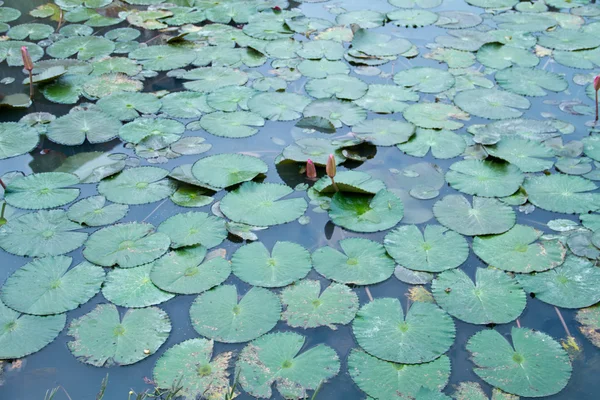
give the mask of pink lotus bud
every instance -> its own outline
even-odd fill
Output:
[[[594,78],[593,84],[595,91],[599,91],[600,89],[600,75],[599,75]]]
[[[328,176],[332,179],[335,177],[336,173],[336,161],[333,154],[330,154],[326,165],[326,172]]]
[[[22,58],[24,66],[24,68],[30,72],[32,71],[34,67],[33,64],[32,60],[29,54],[28,50],[26,46],[22,46],[21,49]]]
[[[282,11],[281,7],[277,6],[275,6],[271,9],[273,9],[273,11],[278,12]]]
[[[307,160],[306,169],[306,174],[309,179],[316,179],[317,177],[316,167],[315,166],[311,159],[309,159]]]

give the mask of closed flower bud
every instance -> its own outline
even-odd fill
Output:
[[[26,70],[31,72],[34,68],[33,63],[26,46],[22,46],[21,49],[22,58],[24,66]]]
[[[333,154],[330,154],[326,165],[326,172],[329,177],[333,179],[335,177],[336,173],[336,161]]]
[[[600,90],[600,75],[599,75],[595,77],[593,82],[593,86],[596,92]]]
[[[313,160],[308,159],[307,161],[306,168],[306,176],[310,179],[316,179],[317,177],[316,167],[312,161]]]

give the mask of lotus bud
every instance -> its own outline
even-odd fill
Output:
[[[595,90],[595,98],[596,102],[595,113],[596,114],[595,119],[596,123],[598,120],[598,116],[599,118],[598,111],[598,92],[600,89],[600,75],[599,75],[595,77],[593,82],[593,86]]]
[[[336,174],[336,162],[335,158],[333,154],[330,154],[326,165],[326,172],[329,177],[333,180]]]
[[[315,166],[311,159],[309,159],[307,160],[306,169],[306,174],[307,178],[312,179],[316,179],[317,177],[316,167]]]
[[[27,71],[31,72],[34,68],[33,63],[26,46],[22,46],[21,49],[22,58],[24,66],[24,67]]]

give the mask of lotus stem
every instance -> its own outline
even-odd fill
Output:
[[[63,21],[63,11],[64,10],[60,9],[59,16],[58,24],[56,29],[57,33],[60,29]]]
[[[521,328],[521,325],[519,320],[517,317],[516,321],[517,327],[520,328]]]
[[[3,189],[6,190],[6,185],[0,177],[0,187],[1,185]]]
[[[33,100],[34,91],[33,84],[33,76],[32,71],[29,71],[29,81],[30,95],[29,93],[30,100]]]
[[[555,310],[559,318],[564,329],[567,334],[567,336],[572,336],[569,330],[561,313],[559,309],[555,306]]]

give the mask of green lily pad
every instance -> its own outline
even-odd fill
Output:
[[[201,338],[196,338],[184,341],[169,348],[156,363],[153,372],[153,379],[157,387],[166,390],[171,389],[175,381],[181,389],[176,393],[184,398],[191,399],[203,396],[210,399],[222,398],[224,393],[229,390],[230,384],[228,370],[232,353],[226,352],[219,354],[213,358],[213,351],[214,341]]]
[[[446,356],[442,356],[432,362],[419,364],[398,364],[382,360],[372,356],[358,349],[352,349],[348,359],[348,370],[352,379],[360,389],[375,399],[392,399],[396,397],[404,398],[409,396],[414,398],[422,387],[437,391],[443,389],[448,382],[451,369],[450,359]]]
[[[480,31],[475,29],[458,29],[454,31],[446,31],[447,35],[436,37],[435,42],[444,47],[458,50],[474,52],[476,51],[486,43],[496,41],[489,33]]]
[[[250,343],[241,351],[236,366],[236,370],[239,375],[239,382],[243,390],[255,397],[264,398],[271,398],[273,384],[284,398],[293,399],[307,398],[307,390],[314,390],[328,380],[336,376],[340,368],[340,363],[337,353],[330,347],[323,344],[318,344],[300,353],[306,341],[306,337],[294,332],[276,332],[262,337]]]
[[[296,53],[301,57],[305,59],[317,60],[324,59],[335,61],[336,60],[340,60],[344,54],[344,49],[342,45],[336,41],[332,40],[315,40],[313,41],[302,42],[302,48],[297,50]]]
[[[92,110],[86,110],[84,111],[74,111],[51,122],[48,127],[47,134],[48,139],[59,144],[74,146],[83,144],[86,139],[91,143],[103,143],[111,140],[118,136],[121,123],[103,112]]]
[[[597,289],[600,279],[600,270],[591,262],[587,259],[569,255],[565,260],[563,264],[549,271],[532,274],[519,274],[517,278],[527,292],[534,293],[536,298],[544,302],[563,308],[581,308],[588,307],[600,301],[600,295]]]
[[[196,187],[192,185],[180,185],[178,189],[170,196],[171,201],[176,204],[183,207],[201,207],[209,204],[213,202],[214,198],[209,196],[210,191],[208,189],[200,188]]]
[[[595,35],[591,35],[583,31],[571,29],[558,29],[550,32],[546,32],[538,37],[538,45],[551,49],[565,51],[570,51],[592,49],[600,46],[600,38]]]
[[[5,194],[5,201],[10,205],[18,208],[35,210],[53,208],[62,206],[76,199],[79,195],[79,189],[69,187],[79,183],[79,179],[76,175],[62,172],[46,172],[44,173],[35,173],[15,180],[6,185]]]
[[[572,368],[566,351],[551,337],[541,332],[536,332],[527,328],[519,328],[513,327],[511,331],[512,345],[507,341],[503,335],[494,330],[488,330],[480,331],[470,338],[467,344],[467,348],[472,354],[472,359],[476,366],[473,370],[478,376],[491,385],[497,387],[506,392],[527,397],[541,397],[548,396],[558,393],[565,387],[569,380]]]
[[[400,121],[384,119],[373,119],[369,120],[363,121],[352,127],[352,131],[356,134],[355,136],[361,139],[369,142],[377,146],[391,146],[407,142],[415,131],[415,127],[412,124]]]
[[[312,280],[303,280],[283,290],[281,294],[281,300],[286,309],[281,316],[290,327],[314,328],[320,326],[327,326],[331,329],[336,330],[335,324],[346,325],[353,320],[359,306],[358,296],[349,288],[345,285],[333,283],[322,291],[320,282]]]
[[[148,93],[122,92],[109,95],[98,100],[97,105],[103,111],[107,114],[117,118],[122,121],[128,121],[133,120],[144,114],[155,114],[161,107],[161,101],[155,95]],[[103,126],[102,123],[97,125]]]
[[[185,294],[198,294],[206,291],[224,282],[231,273],[231,267],[228,261],[221,257],[217,257],[205,260],[206,248],[202,246],[194,246],[171,251],[153,262],[150,277],[155,285],[161,289],[170,293]]]
[[[213,107],[212,107],[207,104],[207,97],[205,94],[194,92],[184,91],[171,93],[161,99],[162,103],[161,111],[174,118],[196,118],[201,116],[202,114],[214,111]]]
[[[597,305],[587,308],[580,309],[577,313],[575,317],[577,321],[580,324],[579,329],[583,335],[587,337],[592,343],[595,347],[600,347],[600,305]]]
[[[125,168],[125,160],[127,156],[121,153],[106,153],[100,151],[96,152],[88,152],[78,153],[68,158],[62,163],[60,167],[56,168],[54,172],[65,172],[74,174],[78,176],[81,183],[96,183],[106,177],[116,174]]]
[[[119,138],[125,142],[137,144],[143,144],[156,149],[164,148],[180,139],[185,130],[185,126],[181,122],[174,120],[162,118],[151,118],[141,117],[122,126],[119,131]]]
[[[432,281],[435,275],[433,273],[418,271],[414,271],[399,265],[397,265],[394,271],[394,276],[402,282],[407,283],[413,285],[423,285],[428,283]]]
[[[89,261],[102,266],[109,267],[116,265],[122,268],[130,268],[151,262],[164,254],[169,249],[170,239],[165,233],[154,232],[154,228],[151,224],[138,222],[123,224],[117,224],[98,230],[91,235],[85,245],[83,252],[84,257]]]
[[[348,193],[375,194],[386,187],[382,180],[375,179],[370,175],[364,172],[356,171],[341,171],[336,174],[335,181],[336,190],[331,180],[328,176],[325,176],[320,179],[313,185],[313,189],[321,193],[334,193],[337,191]]]
[[[471,53],[466,51],[458,50],[447,48],[440,47],[433,49],[432,53],[427,53],[422,57],[429,59],[433,59],[447,64],[449,68],[467,68],[471,66],[475,63],[475,56]]]
[[[110,55],[115,48],[115,44],[111,41],[105,38],[97,36],[75,36],[62,39],[54,43],[47,48],[47,54],[53,57],[62,59],[67,58],[76,54],[79,60],[88,60],[95,57],[101,57]]]
[[[92,196],[83,199],[70,206],[67,213],[69,219],[80,224],[90,226],[99,226],[113,224],[127,215],[129,208],[127,205],[115,204],[106,205],[106,198],[103,196]]]
[[[343,142],[339,142],[321,138],[309,138],[303,138],[299,139],[287,147],[283,151],[283,158],[303,163],[307,162],[308,159],[311,159],[315,165],[323,166],[327,165],[327,161],[330,154],[334,154],[336,164],[343,163],[346,159],[341,149],[346,144]],[[358,140],[357,142],[352,144],[358,144]]]
[[[562,264],[566,253],[565,247],[558,240],[537,241],[544,233],[526,225],[516,225],[507,232],[499,235],[476,237],[473,242],[473,252],[488,264],[507,271],[526,273],[537,271],[543,271],[554,268]]]
[[[252,112],[243,111],[227,112],[220,112],[220,111],[204,115],[200,121],[201,127],[208,132],[216,136],[231,138],[243,138],[251,136],[258,132],[258,127],[264,126],[265,121],[261,116]]]
[[[185,67],[194,61],[196,57],[195,53],[186,49],[168,45],[159,45],[140,48],[129,53],[129,58],[135,60],[147,70],[160,71],[167,71]]]
[[[396,145],[400,150],[409,155],[416,157],[425,157],[431,150],[431,154],[434,158],[441,159],[447,159],[456,157],[462,154],[466,148],[465,140],[459,135],[449,130],[440,130],[417,128],[415,134],[407,142]]]
[[[469,254],[469,248],[466,240],[460,234],[437,225],[427,225],[422,233],[416,225],[406,225],[393,230],[385,237],[384,244],[389,255],[393,257],[396,262],[404,267],[418,271],[439,272],[458,267],[466,261]]]
[[[469,115],[454,105],[442,103],[419,103],[408,106],[404,111],[403,115],[406,120],[421,128],[437,129],[456,130],[461,128],[465,124],[450,119],[469,120]]]
[[[52,102],[62,104],[74,104],[78,102],[83,90],[83,86],[86,80],[86,76],[75,74],[77,75],[63,75],[55,82],[46,84],[41,87],[41,91],[45,98]]]
[[[322,247],[316,250],[312,256],[315,270],[327,278],[341,283],[361,285],[366,285],[373,284],[385,281],[393,274],[395,267],[394,260],[387,255],[385,249],[381,244],[367,239],[359,238],[349,238],[338,241],[343,253],[331,247]]]
[[[317,78],[315,79],[325,78],[331,75],[349,74],[350,69],[346,63],[338,60],[332,61],[325,59],[318,60],[304,60],[298,64],[298,70],[305,76],[309,78]]]
[[[362,28],[366,29],[375,28],[383,25],[383,24],[386,19],[386,15],[376,11],[366,9],[368,10],[364,10],[352,11],[343,13],[336,16],[336,21],[337,25],[345,25],[349,26],[355,24]]]
[[[514,66],[525,67],[536,67],[539,63],[539,58],[526,49],[508,45],[506,45],[496,42],[484,44],[478,51],[476,55],[479,62],[486,67],[501,70]]]
[[[525,180],[524,187],[529,197],[529,201],[536,206],[545,210],[556,212],[571,214],[579,214],[597,210],[600,206],[600,194],[593,192],[598,188],[593,182],[581,177],[561,174],[547,175],[530,177]]]
[[[239,106],[242,110],[248,110],[248,100],[258,92],[251,88],[243,86],[229,86],[217,90],[205,96],[206,105],[210,108],[213,108],[217,110],[229,112],[237,111]]]
[[[281,287],[286,286],[305,277],[309,273],[312,268],[312,264],[310,254],[305,248],[298,244],[291,242],[277,241],[270,252],[263,243],[259,242],[248,244],[239,248],[233,255],[231,259],[231,267],[234,274],[241,280],[254,286],[269,287]]]
[[[136,308],[146,307],[159,304],[169,300],[176,295],[164,291],[155,286],[150,278],[150,272],[154,266],[150,263],[143,265],[126,269],[114,269],[108,273],[106,281],[103,286],[102,293],[105,298],[112,303],[118,306]]]
[[[554,92],[562,92],[568,88],[568,83],[564,77],[558,74],[549,71],[531,68],[513,67],[498,71],[495,75],[495,79],[500,87],[510,92],[526,96],[544,96],[547,94],[546,90]]]
[[[307,82],[305,86],[306,92],[311,96],[320,99],[335,97],[341,100],[355,100],[364,96],[368,89],[368,85],[361,80],[355,77],[343,74],[334,74],[322,79],[312,79]]]
[[[244,72],[239,70],[226,67],[206,67],[204,68],[198,68],[187,71],[182,76],[183,79],[189,80],[189,82],[185,82],[183,85],[186,89],[198,92],[212,92],[218,89],[229,86],[240,86],[245,84],[248,80],[248,75]]]
[[[133,205],[150,203],[165,199],[175,192],[176,185],[172,180],[165,179],[170,172],[161,168],[148,166],[127,169],[115,176],[102,180],[98,186],[98,192],[106,197],[109,201],[117,203]]]
[[[257,287],[251,288],[239,301],[236,286],[232,285],[223,285],[206,292],[198,296],[190,308],[190,316],[194,329],[201,335],[225,343],[240,343],[252,340],[270,331],[279,320],[281,309],[281,304],[277,296],[269,290]]]
[[[419,95],[413,91],[393,85],[371,84],[368,88],[367,93],[359,99],[354,101],[354,103],[370,111],[378,113],[388,113],[403,112],[408,106],[407,101],[419,101]]]
[[[29,37],[30,40],[35,41],[47,38],[49,36],[54,32],[54,28],[49,25],[37,23],[28,23],[24,24],[18,25],[12,27],[7,33],[8,37],[14,40],[23,40]]]
[[[0,22],[10,22],[16,20],[21,16],[21,12],[18,9],[10,7],[1,7],[0,10]]]
[[[523,114],[523,110],[529,109],[531,104],[528,99],[517,94],[512,93],[495,89],[480,88],[460,92],[453,98],[456,105],[469,114],[480,117],[497,120],[502,119],[518,118]]]
[[[98,293],[105,277],[104,271],[91,263],[84,262],[69,270],[72,261],[72,257],[60,256],[35,259],[18,269],[7,279],[2,288],[1,297],[4,304],[19,312],[36,315],[47,315],[63,313],[72,310],[85,303]]]
[[[394,82],[398,85],[410,88],[413,90],[425,93],[439,93],[447,90],[453,87],[455,82],[454,76],[447,71],[429,67],[415,67],[401,71],[394,75]]]
[[[438,21],[438,14],[427,10],[411,9],[402,9],[389,12],[387,14],[387,18],[392,21],[393,24],[403,27],[416,28],[422,27],[434,24]]]
[[[9,308],[0,301],[0,324],[3,328],[0,332],[0,359],[4,360],[19,359],[36,352],[40,350],[52,342],[58,336],[65,326],[66,320],[66,314],[46,316],[23,315]]]
[[[124,74],[128,76],[133,76],[137,75],[142,71],[142,67],[136,63],[136,61],[123,57],[106,57],[93,62],[93,70],[92,75],[117,74]]]
[[[329,214],[331,220],[334,224],[355,232],[375,232],[385,230],[394,227],[402,218],[404,214],[404,209],[402,201],[394,194],[388,190],[382,189],[374,197],[357,194],[350,194],[338,192],[333,197],[330,205]]]
[[[171,325],[168,315],[160,309],[155,307],[128,310],[121,319],[118,309],[113,304],[100,304],[89,313],[72,321],[69,327],[68,334],[75,339],[67,343],[70,350],[75,357],[82,362],[99,367],[106,367],[114,365],[128,365],[133,364],[146,358],[157,351],[167,339],[171,330]]]
[[[473,206],[465,196],[459,195],[448,195],[434,204],[433,212],[439,223],[463,235],[471,236],[480,235],[499,234],[507,231],[514,226],[516,218],[515,214],[512,208],[495,199],[473,196]]]
[[[211,156],[200,159],[192,166],[192,172],[199,181],[215,188],[223,188],[254,179],[258,175],[267,173],[268,169],[268,165],[258,158],[241,154],[236,154],[226,153]]]
[[[472,159],[455,162],[450,166],[446,178],[447,182],[455,189],[464,193],[484,197],[501,197],[508,196],[516,192],[523,182],[524,176],[519,168],[509,163],[484,160],[484,161]]]
[[[165,234],[171,238],[171,247],[176,248],[187,246],[201,245],[207,248],[211,248],[217,246],[226,238],[227,234],[225,227],[225,220],[221,218],[213,216],[203,212],[189,212],[173,215],[158,226],[157,231]]]
[[[39,141],[39,135],[36,130],[23,124],[12,122],[7,122],[3,123],[0,123],[0,159],[5,159],[21,155],[29,152],[35,148]]]
[[[379,298],[361,307],[353,323],[353,332],[357,342],[366,352],[383,360],[407,364],[418,364],[435,360],[447,351],[454,342],[455,328],[452,318],[444,311],[432,303],[417,302],[412,304],[405,317],[400,301],[395,298]]]
[[[596,48],[591,50],[567,51],[553,51],[553,57],[556,62],[567,67],[583,69],[592,69],[600,65],[600,49]]]
[[[554,156],[554,151],[550,148],[533,141],[519,138],[506,137],[493,146],[486,147],[486,151],[493,156],[504,160],[516,166],[523,172],[539,172],[551,169],[554,161],[550,159]]]
[[[0,42],[0,62],[5,60],[9,66],[23,66],[23,61],[21,53],[21,47],[26,47],[33,63],[35,63],[43,57],[44,53],[44,49],[41,47],[33,43],[22,41],[11,40]]]
[[[343,124],[351,126],[356,124],[366,119],[367,113],[364,109],[352,103],[334,99],[317,99],[306,106],[303,113],[305,117],[321,117],[330,121],[335,128],[341,128]]]
[[[404,53],[410,49],[412,45],[408,40],[400,38],[393,38],[388,35],[364,29],[358,29],[354,34],[352,41],[352,49],[359,51],[368,55],[377,57],[384,56],[394,56]]]
[[[292,193],[293,189],[284,185],[272,183],[265,183],[245,182],[238,188],[224,196],[220,204],[220,208],[224,215],[233,221],[258,226],[267,226],[283,224],[293,221],[303,215],[308,205],[304,199],[300,198],[282,199]]]
[[[301,117],[303,111],[310,102],[309,98],[300,94],[292,93],[267,92],[254,95],[248,102],[249,109],[256,114],[266,119],[274,121],[289,121],[297,119]]]
[[[508,323],[518,318],[525,308],[526,304],[526,295],[516,280],[501,270],[477,268],[475,275],[475,284],[464,271],[457,269],[440,273],[432,283],[432,293],[437,303],[451,315],[463,321],[473,324],[501,324]]]

